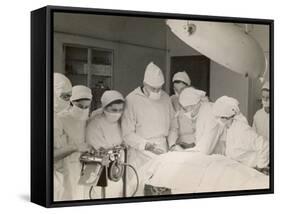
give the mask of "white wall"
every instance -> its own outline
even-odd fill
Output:
[[[210,98],[213,102],[214,101],[218,98],[224,95],[230,96],[235,98],[239,100],[240,105],[240,109],[241,111],[244,115],[248,115],[248,96],[249,92],[248,88],[249,84],[249,80],[243,76],[237,73],[233,72],[221,65],[213,61],[211,61],[210,66]]]

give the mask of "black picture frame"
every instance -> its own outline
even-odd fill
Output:
[[[179,14],[131,11],[84,8],[55,6],[47,6],[31,12],[31,201],[42,206],[47,207],[77,206],[86,205],[108,204],[168,200],[172,200],[196,198],[219,197],[245,195],[268,194],[274,192],[274,84],[274,21],[267,19],[260,19],[213,16]],[[188,19],[197,20],[219,22],[217,21],[241,23],[262,24],[270,25],[270,80],[271,84],[270,97],[270,160],[270,188],[265,190],[253,190],[233,191],[187,194],[166,196],[140,197],[111,199],[93,200],[54,202],[53,199],[53,142],[53,37],[53,14],[56,12],[108,15],[119,16],[145,17],[152,18]]]

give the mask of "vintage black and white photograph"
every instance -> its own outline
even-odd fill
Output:
[[[53,59],[53,202],[61,202],[121,198],[172,196],[182,194],[218,193],[225,192],[270,189],[271,167],[270,159],[271,145],[270,124],[271,118],[270,24],[217,20],[164,18],[153,16],[114,15],[58,11],[53,13]]]

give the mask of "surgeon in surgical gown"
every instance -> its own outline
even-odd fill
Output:
[[[175,115],[169,95],[161,89],[164,83],[164,76],[160,68],[152,62],[146,66],[143,84],[144,85],[137,88],[126,97],[126,105],[123,117],[122,118],[122,130],[125,142],[129,147],[128,161],[138,170],[142,166],[149,160],[157,155],[162,154],[168,151],[169,146],[174,144],[176,140],[176,133],[177,125],[175,119]]]
[[[120,119],[123,113],[125,105],[125,100],[122,94],[117,91],[113,90],[109,90],[104,92],[101,98],[102,108],[93,115],[88,124],[86,131],[86,142],[90,145],[97,150],[103,150],[112,149],[113,147],[121,145],[123,142],[123,138],[121,130],[121,123]],[[106,189],[106,198],[122,197],[123,185],[122,179],[116,182],[108,180],[108,185]],[[93,187],[93,197],[94,199],[102,197],[101,192],[101,187]]]

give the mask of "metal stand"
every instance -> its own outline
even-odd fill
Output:
[[[125,164],[124,168],[123,179],[123,197],[127,197],[127,167]],[[124,153],[124,163],[127,163],[128,160],[127,159],[128,150],[125,146]]]

